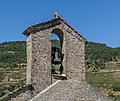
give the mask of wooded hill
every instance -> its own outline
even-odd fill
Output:
[[[26,51],[26,42],[24,41],[17,41],[15,42],[6,42],[0,43],[0,67],[10,68],[14,68],[18,67],[21,63],[26,63],[27,60],[25,59],[27,58]]]
[[[106,46],[106,44],[97,43],[93,42],[89,42],[87,43],[86,44],[86,52],[85,50],[86,54],[86,68],[90,68],[92,67],[96,69],[102,69],[106,68],[106,67],[105,63],[112,62],[110,61],[115,62],[116,62],[120,60],[120,47],[116,48],[114,48]]]
[[[86,68],[92,68],[90,67],[97,69],[104,69],[105,67],[105,63],[111,61],[119,61],[120,59],[120,47],[116,48],[114,48],[106,46],[106,44],[97,43],[93,42],[90,42],[86,43],[86,50],[85,48],[86,56]],[[1,67],[8,68],[15,68],[24,63],[26,63],[27,59],[26,56],[27,58],[26,51],[26,42],[24,41],[16,41],[14,42],[6,42],[0,43],[0,69]],[[56,40],[52,40],[52,46],[59,46],[59,42]]]

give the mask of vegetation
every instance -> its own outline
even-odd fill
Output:
[[[17,41],[15,42],[8,42],[0,43],[0,97],[1,97],[7,93],[10,92],[23,85],[25,85],[25,75],[26,57],[27,57],[26,54],[26,42],[24,41]]]
[[[86,78],[88,82],[98,89],[102,90],[100,89],[104,90],[105,88],[105,92],[103,91],[102,92],[106,93],[106,95],[108,95],[110,97],[114,98],[114,101],[120,101],[120,97],[119,93],[117,94],[119,95],[114,95],[114,92],[119,92],[120,92],[120,81],[117,81],[115,77],[114,79],[114,72],[87,72],[86,74]]]
[[[86,68],[88,69],[92,67],[94,70],[98,69],[102,69],[106,68],[105,63],[112,61],[116,61],[115,62],[120,60],[120,48],[113,48],[106,46],[106,44],[95,43],[93,42],[90,42],[86,43]]]
[[[60,40],[53,39],[55,40],[51,40],[51,44],[52,42],[51,46],[54,47],[60,47]]]
[[[8,93],[9,92],[11,92],[16,89],[24,85],[25,85],[25,79],[23,82],[23,80],[19,80],[21,81],[13,83],[8,83],[0,84],[0,97],[1,97]]]
[[[8,42],[0,43],[0,67],[4,67],[5,68],[10,67],[11,68],[15,68],[19,66],[19,64],[24,63],[26,63],[26,56],[27,58],[26,53],[26,43],[23,41],[18,41],[14,42]]]
[[[120,91],[119,86],[120,88],[120,82],[117,81],[114,77],[112,72],[99,72],[101,73],[97,72],[90,72],[86,73],[86,78],[89,83],[96,87],[102,87],[113,90],[114,91]]]

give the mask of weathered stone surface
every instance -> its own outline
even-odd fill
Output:
[[[67,25],[64,21],[59,19],[58,20],[54,19],[52,23],[51,20],[49,24],[49,22],[44,23],[32,26],[35,30],[33,35],[33,30],[31,30],[31,34],[29,31],[29,35],[27,37],[27,56],[28,61],[27,66],[27,83],[31,83],[35,90],[34,94],[35,93],[38,94],[39,92],[43,90],[53,82],[50,81],[53,81],[51,77],[51,46],[50,37],[52,33],[54,33],[58,35],[62,44],[62,53],[64,54],[63,65],[63,70],[64,74],[66,74],[68,79],[76,78],[80,80],[85,79],[85,74],[84,53],[84,44],[83,37],[82,37],[71,27]],[[50,24],[50,27],[46,29],[42,30],[38,30],[40,26],[40,29],[43,24],[45,27],[45,24],[49,25]],[[59,23],[55,24],[55,22],[56,21],[62,22],[58,24]],[[51,24],[54,24],[56,25],[51,27]]]
[[[25,92],[24,92],[14,98],[13,98],[10,100],[5,100],[8,101],[29,101],[31,98],[31,91],[30,90]]]
[[[104,96],[100,93],[94,88],[84,80],[79,81],[76,79],[77,80],[73,79],[68,79],[70,80],[61,81],[54,86],[49,89],[45,92],[38,96],[36,96],[31,100],[29,101],[113,101],[113,100],[109,98]]]

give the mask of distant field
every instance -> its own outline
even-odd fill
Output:
[[[114,71],[110,72],[87,72],[86,74],[86,78],[89,83],[95,87],[96,87],[96,89],[100,90],[104,95],[109,96],[115,98],[115,101],[120,101],[120,80],[118,80],[118,79],[115,75],[119,73],[119,71],[115,72],[117,71]]]
[[[0,68],[0,97],[1,97],[6,94],[24,85],[25,85],[26,77],[26,71],[25,67],[22,67],[22,66],[18,68]]]
[[[115,98],[115,101],[120,101],[120,79],[118,75],[120,74],[119,70],[114,71],[110,70],[102,70],[98,72],[87,72],[86,74],[86,78],[89,83],[95,87],[105,95],[108,96]],[[21,86],[25,85],[26,79],[25,80],[26,76],[26,71],[25,67],[20,67],[22,68],[5,69],[7,68],[0,68],[0,97],[1,97],[6,94],[12,91]]]

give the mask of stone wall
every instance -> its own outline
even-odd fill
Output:
[[[77,78],[81,79],[79,80],[85,79],[85,74],[84,55],[84,42],[80,40],[83,38],[79,36],[77,32],[69,27],[68,25],[61,21],[61,23],[54,26],[48,29],[46,29],[33,33],[29,34],[27,38],[27,57],[28,61],[27,68],[27,83],[31,83],[35,90],[34,94],[36,95],[37,94],[41,91],[45,89],[47,87],[52,83],[51,73],[51,46],[50,37],[52,33],[54,33],[58,35],[63,42],[60,43],[64,43],[62,45],[62,53],[64,54],[63,65],[63,73],[66,74],[68,79]]]
[[[74,78],[78,78],[80,80],[85,79],[85,43],[79,40],[80,38],[81,37],[77,38],[78,37],[76,33],[73,31],[69,29],[69,33],[67,30],[66,33],[66,69],[67,77],[70,79]]]
[[[11,100],[4,100],[7,101],[28,101],[32,98],[31,95],[31,91],[29,90],[27,91],[22,93],[14,98],[12,96]]]
[[[30,64],[28,61],[28,68],[31,68],[28,70],[28,74],[29,74],[29,70],[31,74],[28,77],[28,79],[33,86],[36,92],[34,93],[38,93],[44,89],[51,84],[51,75],[50,77],[51,73],[50,75],[51,71],[51,55],[50,40],[49,35],[46,34],[51,32],[48,31],[50,30],[45,30],[43,31],[35,33],[37,34],[32,34],[32,35],[31,39],[28,39],[28,43],[30,43],[30,45],[28,47],[28,56],[32,56],[27,58],[29,59],[31,58]],[[32,49],[31,48],[32,45]],[[31,50],[29,50],[30,48]],[[32,50],[32,52],[30,51]]]
[[[32,93],[34,89],[33,89],[32,85],[26,85],[24,86],[19,88],[14,91],[9,93],[1,98],[0,97],[0,101],[27,101],[31,99],[32,98],[31,93]]]

